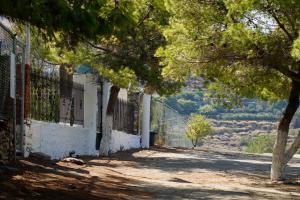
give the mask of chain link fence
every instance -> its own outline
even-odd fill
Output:
[[[0,22],[0,159],[15,159],[18,152],[23,153],[24,112],[24,90],[25,68],[24,60],[25,56],[25,47],[11,31]]]
[[[185,132],[187,121],[187,117],[180,114],[174,109],[169,106],[164,102],[158,99],[152,98],[151,105],[151,132],[157,133],[155,141],[157,145],[164,145],[172,147],[188,147],[188,148],[192,147],[192,143],[186,136]]]

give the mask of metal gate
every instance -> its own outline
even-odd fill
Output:
[[[18,39],[7,27],[0,23],[0,159],[15,159],[18,153],[23,154],[24,116],[24,94],[25,88],[24,84],[25,76],[25,66],[24,62],[25,56],[25,47]]]

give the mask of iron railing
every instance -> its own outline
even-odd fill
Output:
[[[113,119],[113,129],[116,130],[125,132],[131,134],[138,134],[139,115],[138,112],[139,112],[138,108],[133,102],[129,102],[121,99],[118,99],[116,103],[114,108]]]
[[[30,88],[31,92],[31,118],[33,119],[58,123],[58,122],[69,123],[70,125],[77,124],[83,125],[84,121],[84,88],[82,84],[75,83],[71,80],[67,80],[61,79],[57,70],[42,69],[38,69],[32,68],[31,73],[31,84]]]

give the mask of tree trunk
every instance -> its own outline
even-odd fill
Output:
[[[271,176],[271,180],[274,181],[280,181],[284,179],[285,177],[285,170],[288,160],[286,159],[287,154],[285,153],[288,136],[289,131],[289,127],[292,119],[299,106],[299,100],[300,84],[294,81],[293,80],[287,107],[281,119],[278,126],[278,129],[276,141],[274,145],[273,152],[272,163]]]
[[[118,98],[118,96],[120,89],[118,86],[112,86],[110,90],[110,95],[108,103],[107,110],[106,114],[108,115],[112,115],[114,111],[114,108]]]
[[[111,148],[112,136],[113,118],[113,114],[116,102],[117,102],[119,92],[120,88],[116,86],[112,86],[110,89],[110,94],[107,105],[106,110],[104,110],[103,121],[103,129],[102,138],[100,143],[100,147],[99,151],[100,155],[108,156],[110,154]]]

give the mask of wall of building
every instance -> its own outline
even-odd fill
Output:
[[[140,140],[141,142],[141,138],[139,135],[135,135],[129,134],[119,131],[114,130],[112,131],[111,144],[111,153],[116,153],[114,152],[121,151],[131,149],[136,149],[141,147],[141,145]]]
[[[88,138],[93,134],[91,130],[80,125],[74,125],[73,127],[67,124],[59,123],[52,123],[32,120],[30,126],[26,126],[26,133],[32,135],[30,143],[30,149],[28,149],[28,146],[26,147],[28,152],[39,152],[44,153],[48,155],[53,159],[60,159],[69,156],[69,152],[75,152],[75,155],[96,155],[94,154],[90,154],[91,150],[89,143]]]
[[[95,75],[87,74],[84,75],[75,75],[73,78],[74,82],[80,83],[84,85],[84,125],[74,125],[73,127],[68,124],[60,123],[43,122],[35,120],[30,120],[30,125],[26,126],[25,145],[25,156],[28,156],[30,152],[41,152],[50,155],[52,159],[60,159],[69,156],[69,152],[75,152],[75,155],[108,155],[115,152],[135,148],[141,148],[141,136],[129,134],[120,131],[112,130],[112,116],[106,116],[106,109],[110,93],[111,82],[104,82],[103,91],[103,133],[99,151],[96,150],[97,112],[98,112],[97,97],[97,86],[95,82]],[[127,98],[127,93],[123,89],[119,98]]]
[[[95,76],[90,74],[86,74],[82,75],[74,75],[73,81],[84,85],[84,125],[73,125],[73,127],[68,124],[60,123],[43,122],[34,120],[30,120],[30,124],[26,127],[25,144],[25,158],[32,152],[38,152],[45,153],[49,155],[54,159],[60,159],[69,156],[69,152],[75,151],[75,155],[97,155],[100,153],[96,149],[96,131],[97,127],[96,122],[96,117],[98,109],[97,102],[97,86],[95,82]]]

